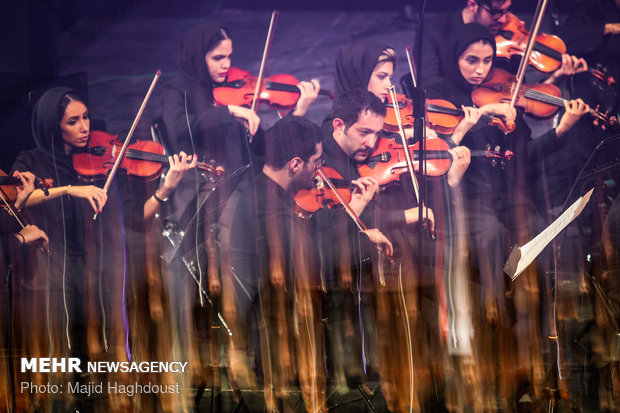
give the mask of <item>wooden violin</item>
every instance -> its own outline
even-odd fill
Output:
[[[464,116],[464,112],[448,101],[441,99],[426,99],[426,120],[429,127],[439,133],[444,134],[452,134],[457,126]],[[399,109],[404,128],[409,128],[413,127],[413,108],[412,101],[405,96],[397,94],[397,105]],[[389,95],[386,104],[386,117],[384,121],[384,129],[391,132],[398,132],[398,126],[393,103]],[[508,125],[502,121],[499,117],[488,115],[483,115],[482,119],[487,120],[489,125],[495,126],[505,133],[511,133],[514,129],[514,125]]]
[[[88,146],[72,155],[73,167],[82,179],[89,182],[105,178],[113,166],[118,157],[119,150],[123,145],[116,136],[100,131],[91,131]],[[163,145],[153,141],[139,140],[128,146],[124,157],[119,166],[126,170],[127,174],[147,181],[155,180],[160,176],[168,162],[168,157],[164,155]],[[222,166],[199,162],[196,167],[215,177],[222,176],[225,172]]]
[[[515,105],[523,108],[526,113],[538,118],[546,118],[551,116],[557,112],[558,108],[563,107],[566,100],[561,97],[561,91],[555,85],[547,84],[542,84],[528,85],[522,84],[517,94]],[[484,83],[475,88],[472,94],[472,98],[475,104],[479,107],[489,103],[509,103],[516,87],[515,76],[504,70],[495,68]],[[617,121],[615,117],[611,117],[606,113],[600,113],[598,110],[590,108],[589,114],[595,118],[594,123],[604,128],[614,125]]]
[[[317,171],[310,186],[299,191],[294,198],[297,205],[297,214],[301,217],[307,218],[320,209],[326,207],[331,208],[339,206],[343,206],[341,199],[348,203],[351,199],[351,193],[349,185],[337,171],[324,165],[320,170],[322,174]],[[335,187],[335,192],[326,181],[324,177],[328,178]]]
[[[7,175],[4,171],[0,170],[0,189],[4,195],[8,200],[12,202],[16,200],[17,196],[17,187],[23,185],[21,180],[17,177]],[[53,187],[54,182],[51,178],[47,178],[43,179],[35,176],[35,180],[34,184],[35,188],[43,190],[46,195],[48,195],[48,189]]]
[[[248,72],[237,68],[231,67],[228,72],[227,78],[226,82],[216,85],[213,89],[213,94],[216,104],[223,106],[228,105],[244,106],[248,107],[252,106],[255,91],[257,86],[258,78],[253,76]],[[275,109],[282,110],[289,110],[294,108],[300,96],[300,91],[297,85],[299,82],[295,77],[289,74],[276,74],[263,79],[258,97],[258,103],[264,103]],[[319,95],[329,96],[332,100],[334,96],[331,91],[320,89]]]
[[[371,176],[377,180],[380,186],[387,185],[398,181],[403,173],[409,173],[403,146],[388,138],[380,138],[377,142],[375,149],[367,159],[366,162],[358,166],[358,171],[362,177]],[[439,138],[427,138],[425,146],[426,147],[425,158],[425,176],[434,177],[439,177],[446,173],[449,169],[452,163],[452,157],[449,151],[449,146],[446,142]],[[415,172],[419,172],[419,142],[408,147],[409,153],[413,161]]]
[[[497,48],[496,56],[509,59],[513,56],[523,56],[531,33],[525,28],[525,23],[513,14],[507,13],[507,21],[495,37]],[[532,52],[529,59],[529,64],[542,72],[552,72],[558,69],[562,63],[562,55],[566,53],[566,46],[562,39],[554,35],[546,34],[542,33],[535,37],[535,41]],[[608,86],[615,83],[614,78],[594,68],[588,67],[587,71],[596,78],[602,81]]]

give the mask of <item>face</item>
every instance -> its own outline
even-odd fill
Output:
[[[472,0],[469,1],[473,3],[472,7],[474,11],[474,20],[478,23],[490,30],[493,35],[497,34],[501,28],[505,24],[508,19],[507,14],[511,5],[511,0],[505,0],[493,1],[490,7],[486,5],[476,3]]]
[[[393,75],[394,66],[392,62],[386,61],[385,62],[379,63],[372,72],[368,85],[368,90],[374,94],[383,101],[387,98],[391,84],[391,79]]]
[[[68,154],[72,148],[82,148],[87,146],[90,129],[90,121],[87,107],[81,102],[73,100],[68,104],[60,124],[62,135],[65,145],[65,150]]]
[[[233,52],[232,43],[232,39],[225,39],[216,47],[205,55],[205,60],[209,74],[213,82],[217,83],[221,83],[225,81],[229,69],[231,65],[231,56]]]
[[[296,176],[295,181],[299,187],[307,187],[309,183],[311,183],[318,168],[322,166],[322,143],[318,142],[315,146],[315,152],[303,165],[300,171]]]
[[[458,60],[459,69],[464,79],[471,85],[480,85],[484,80],[488,74],[491,68],[493,60],[493,50],[491,45],[480,42],[471,43],[461,55]]]
[[[349,158],[357,162],[364,162],[372,151],[376,143],[379,133],[383,130],[384,117],[380,115],[367,111],[361,113],[357,121],[348,128],[345,127],[344,122],[338,118],[334,120],[334,137],[340,146]]]

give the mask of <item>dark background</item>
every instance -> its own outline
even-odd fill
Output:
[[[29,130],[29,120],[32,107],[42,92],[51,86],[59,84],[71,86],[87,94],[89,74],[83,72],[59,77],[60,55],[67,55],[67,45],[61,44],[63,36],[82,21],[94,18],[105,19],[106,25],[101,27],[102,32],[113,28],[130,19],[170,17],[179,18],[195,18],[207,17],[222,10],[267,11],[275,9],[287,11],[369,12],[378,12],[404,16],[404,10],[407,4],[416,16],[421,7],[422,0],[385,0],[377,1],[327,0],[295,1],[276,0],[268,1],[242,0],[88,0],[23,0],[5,6],[5,11],[0,18],[0,48],[2,55],[0,62],[0,136],[2,140],[2,149],[0,157],[0,168],[7,172],[18,152],[33,145]],[[427,0],[427,13],[456,10],[464,5],[465,0]],[[526,20],[536,7],[536,0],[513,0],[513,12]],[[559,14],[563,7],[570,7],[571,0],[552,0],[548,17]],[[83,42],[88,42],[105,33],[92,32]],[[412,28],[417,27],[414,16],[413,23]],[[369,26],[376,22],[368,21]],[[116,57],[111,55],[110,62]]]

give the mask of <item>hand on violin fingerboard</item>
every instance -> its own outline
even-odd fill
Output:
[[[477,124],[482,114],[481,110],[477,108],[473,107],[467,107],[462,105],[461,107],[464,113],[463,119],[459,123],[455,129],[452,135],[452,141],[458,145],[467,133],[473,126]]]
[[[197,163],[197,155],[188,155],[183,151],[178,154],[174,154],[173,156],[169,156],[169,169],[162,186],[160,189],[160,194],[166,198],[172,193],[188,170],[195,168]]]
[[[616,34],[620,34],[620,23],[606,23],[604,29],[604,35],[610,34],[614,35]]]
[[[297,86],[300,91],[300,96],[292,115],[299,116],[305,116],[310,105],[315,101],[318,96],[320,89],[320,84],[317,79],[313,79],[309,82],[305,81],[300,82]]]
[[[479,108],[482,115],[491,115],[500,116],[504,118],[505,122],[514,122],[516,118],[516,109],[507,103],[489,103]]]
[[[463,177],[471,161],[471,151],[465,146],[458,146],[448,151],[452,155],[453,161],[448,173],[447,183],[452,187],[455,187],[459,184]]]
[[[18,210],[22,209],[30,195],[31,195],[35,188],[34,184],[35,180],[35,176],[30,172],[23,172],[15,171],[12,176],[19,178],[23,185],[16,187],[17,195],[15,200],[14,205]]]
[[[560,68],[554,72],[552,74],[544,83],[547,84],[554,82],[562,76],[566,75],[568,76],[580,73],[588,70],[588,66],[586,61],[582,58],[578,58],[575,56],[566,54],[562,54],[562,63]]]
[[[562,137],[563,135],[571,129],[584,114],[588,113],[590,109],[588,105],[581,99],[576,99],[568,102],[564,101],[565,112],[556,128],[556,134],[558,138]]]

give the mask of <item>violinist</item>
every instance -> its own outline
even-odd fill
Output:
[[[513,155],[512,159],[500,161],[484,157],[474,157],[463,179],[461,199],[465,213],[469,255],[472,267],[479,276],[482,311],[487,324],[510,325],[509,306],[504,293],[507,287],[504,280],[503,265],[508,255],[507,246],[529,240],[537,227],[536,214],[529,191],[531,187],[527,179],[528,164],[533,161],[528,154],[540,154],[541,148],[550,151],[562,145],[563,141],[559,139],[589,108],[581,101],[572,101],[566,105],[566,112],[556,129],[552,129],[543,136],[531,141],[529,128],[524,124],[521,114],[504,102],[476,109],[467,109],[473,105],[471,94],[473,88],[484,81],[493,66],[495,53],[495,41],[489,30],[476,23],[461,25],[454,30],[450,45],[451,55],[450,65],[446,70],[447,76],[443,82],[430,86],[428,90],[429,97],[445,99],[464,107],[466,114],[452,136],[456,142],[468,146],[473,152],[493,148],[504,154],[508,149]],[[508,120],[516,120],[516,130],[507,135],[480,120],[481,112],[501,116]]]
[[[233,52],[233,41],[230,31],[218,22],[209,21],[192,26],[184,36],[178,52],[178,66],[181,75],[164,87],[162,106],[163,119],[166,133],[175,151],[206,153],[220,164],[230,173],[251,162],[255,155],[262,152],[258,139],[251,139],[256,144],[250,145],[248,135],[253,136],[259,133],[260,117],[249,108],[232,104],[216,107],[213,95],[213,88],[226,81]],[[298,85],[300,96],[293,114],[299,116],[304,116],[308,108],[317,96],[320,88],[317,80],[310,82],[302,82]]]
[[[463,25],[475,22],[485,27],[495,36],[507,22],[512,2],[511,0],[467,0],[464,8],[453,12],[432,17],[425,20],[424,29],[420,73],[422,81],[425,86],[438,83],[448,75],[447,68],[450,64],[451,51],[445,39],[450,39],[455,29]],[[561,67],[547,78],[544,82],[555,82],[560,76],[574,74],[587,70],[587,62],[572,55],[563,54]]]
[[[361,322],[370,323],[368,319],[358,320],[356,303],[350,293],[352,288],[360,294],[368,294],[367,285],[372,285],[369,300],[374,301],[374,291],[381,288],[391,293],[392,298],[397,297],[398,266],[402,261],[402,271],[409,309],[398,309],[400,315],[404,311],[415,313],[416,305],[411,298],[411,285],[417,278],[411,275],[414,268],[411,256],[414,254],[408,237],[414,237],[418,228],[418,207],[401,192],[400,198],[393,198],[394,204],[379,204],[376,195],[379,189],[377,181],[371,177],[360,177],[357,167],[369,156],[382,132],[386,109],[384,103],[372,93],[364,89],[356,88],[347,91],[338,97],[334,103],[332,115],[332,133],[324,136],[323,145],[325,164],[337,171],[354,188],[350,205],[365,223],[395,237],[395,256],[400,263],[392,268],[386,264],[385,274],[378,258],[362,244],[358,244],[357,230],[337,211],[326,211],[318,214],[319,226],[326,229],[322,236],[322,255],[328,264],[326,276],[328,285],[328,318],[332,333],[330,340],[337,341],[338,335],[353,330],[351,326]],[[384,393],[390,398],[389,403],[396,406],[409,400],[407,351],[400,347],[406,340],[402,330],[395,336],[386,330],[398,323],[389,320],[393,313],[391,308],[384,311],[377,310],[377,316],[381,323],[373,327],[383,332],[382,338],[378,338],[379,365],[372,368],[380,368],[379,372],[385,376],[381,384],[391,388]],[[363,346],[362,337],[356,337],[355,341],[349,339],[344,341],[346,358],[332,359],[332,368],[336,377],[340,374],[350,381],[364,379],[359,346]],[[398,337],[399,348],[390,352],[386,337]],[[424,211],[432,231],[434,223],[433,211],[426,207]]]
[[[230,380],[241,388],[252,385],[251,355],[257,346],[251,344],[261,342],[260,353],[265,384],[265,398],[268,410],[274,408],[274,386],[279,390],[298,374],[307,411],[325,411],[325,378],[322,366],[322,332],[320,304],[321,295],[320,264],[312,220],[297,216],[294,197],[297,191],[307,188],[321,164],[322,150],[320,127],[303,118],[290,115],[276,122],[266,133],[266,159],[261,171],[254,174],[248,171],[227,202],[219,221],[222,268],[224,315],[230,322],[233,333],[228,346]],[[375,230],[367,233],[380,246],[391,248],[389,241]],[[299,324],[298,328],[291,329],[289,316],[294,311]],[[259,326],[260,339],[251,336],[252,326]],[[297,349],[288,348],[291,339]],[[296,365],[293,352],[297,354]]]
[[[396,54],[394,50],[386,45],[369,41],[359,41],[341,47],[336,63],[336,71],[335,88],[337,97],[352,88],[364,88],[371,92],[383,102],[387,102],[391,80],[396,70]],[[469,155],[467,147],[457,147],[449,151],[453,159],[453,163],[448,173],[447,180],[450,186],[457,186],[469,162]],[[426,137],[437,137],[435,131],[427,127],[426,132]],[[323,126],[324,131],[329,132],[331,119],[327,118]],[[411,138],[414,130],[410,127],[405,129],[407,138]],[[412,186],[404,182],[402,186],[408,188]],[[395,138],[387,134],[382,134],[383,137]]]
[[[15,218],[8,211],[7,206],[0,207],[0,350],[5,354],[9,354],[13,344],[9,339],[11,335],[11,311],[10,304],[13,298],[12,290],[20,278],[24,276],[24,269],[28,255],[29,247],[46,247],[48,240],[47,235],[35,225],[26,225],[22,228]],[[24,410],[28,410],[26,406],[27,398],[12,391],[13,379],[10,366],[12,358],[4,356],[0,363],[0,395],[6,402],[7,407],[14,404]],[[29,172],[20,173],[15,171],[14,176],[19,178],[22,184],[16,186],[17,196],[13,203],[13,211],[19,211],[30,194],[34,189],[34,175]],[[0,191],[4,192],[4,186]]]
[[[44,93],[35,106],[32,117],[32,132],[37,148],[20,153],[12,169],[19,171],[31,171],[38,176],[51,177],[57,186],[49,190],[47,195],[37,188],[25,203],[24,214],[46,232],[49,238],[50,257],[40,255],[31,261],[30,277],[22,281],[17,307],[29,305],[33,307],[33,320],[19,319],[17,326],[33,321],[33,331],[45,331],[44,325],[37,325],[48,317],[51,335],[49,340],[45,337],[17,337],[24,344],[29,343],[24,355],[53,354],[57,356],[74,355],[86,359],[95,355],[102,355],[106,341],[117,360],[126,357],[123,329],[123,314],[128,303],[123,300],[124,263],[127,251],[131,250],[127,288],[144,289],[144,234],[148,225],[183,175],[196,164],[195,158],[183,154],[171,158],[171,168],[162,187],[153,188],[119,173],[107,194],[96,185],[87,185],[79,179],[72,163],[72,154],[89,146],[90,118],[85,101],[75,90],[56,86]],[[96,222],[92,219],[93,211],[101,213]],[[136,296],[144,296],[142,289]]]

